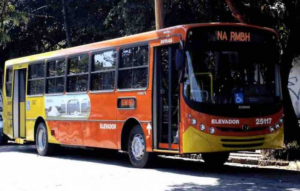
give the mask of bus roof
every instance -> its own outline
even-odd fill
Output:
[[[137,34],[118,38],[99,42],[68,48],[54,51],[22,57],[14,59],[9,60],[5,62],[5,66],[10,66],[12,65],[25,63],[34,62],[42,60],[48,60],[53,58],[62,57],[69,55],[84,53],[112,47],[121,46],[127,45],[127,44],[143,42],[157,39],[163,37],[168,37],[173,35],[179,32],[179,30],[187,31],[188,29],[196,27],[222,26],[240,26],[259,29],[261,30],[265,30],[269,31],[278,35],[273,29],[251,25],[239,23],[205,23],[201,24],[196,24],[180,25],[168,28]]]

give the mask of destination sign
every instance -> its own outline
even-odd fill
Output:
[[[269,31],[247,27],[235,27],[227,26],[219,27],[199,27],[193,28],[188,31],[187,38],[186,48],[194,50],[198,49],[207,49],[218,48],[229,49],[229,48],[233,49],[239,47],[249,47],[254,45],[261,48],[268,46],[271,47],[275,47],[277,40],[276,34]]]
[[[251,33],[249,32],[243,32],[227,31],[216,31],[217,39],[218,41],[222,41],[237,42],[250,42],[251,40]]]

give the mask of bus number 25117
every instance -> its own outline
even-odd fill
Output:
[[[271,124],[272,120],[272,118],[257,118],[256,121],[256,125],[262,125],[267,124]]]

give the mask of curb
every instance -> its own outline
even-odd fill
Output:
[[[289,162],[289,167],[287,167],[291,170],[295,170],[300,171],[300,161],[291,161],[293,162]]]
[[[228,162],[233,163],[247,164],[251,165],[266,166],[289,166],[290,161],[285,161],[269,160],[265,160],[253,158],[234,157],[230,157],[228,161]],[[300,168],[300,164],[299,162],[299,166]]]

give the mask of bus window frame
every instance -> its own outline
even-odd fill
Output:
[[[66,90],[66,82],[67,66],[68,56],[61,56],[59,57],[52,58],[50,59],[46,59],[45,62],[46,66],[45,64],[46,71],[45,76],[45,95],[63,95]],[[61,77],[63,76],[47,77],[48,62],[54,61],[58,60],[64,60],[66,65],[65,74],[63,75],[64,81],[64,92],[60,93],[47,93],[47,79],[52,79]]]
[[[29,97],[41,97],[45,95],[45,85],[46,77],[45,79],[46,75],[45,73],[46,71],[46,63],[44,59],[43,60],[39,60],[32,62],[28,64],[27,73],[27,85],[26,96]],[[43,93],[41,94],[34,94],[32,95],[28,94],[29,88],[29,82],[33,80],[40,80],[42,79],[44,80],[44,84]],[[44,77],[42,78],[29,79],[29,67],[33,65],[36,65],[41,64],[43,63],[45,67],[44,68]]]
[[[65,94],[69,94],[70,95],[75,94],[79,94],[88,93],[90,90],[89,86],[90,86],[90,79],[91,62],[91,52],[89,51],[84,51],[86,52],[81,52],[79,53],[66,56],[66,64],[65,81]],[[84,73],[71,75],[68,74],[69,71],[70,59],[75,58],[79,56],[83,56],[84,55],[88,55],[88,71]],[[88,80],[87,89],[86,91],[82,91],[70,92],[68,90],[68,77],[77,76],[81,76],[84,75],[88,75]]]
[[[12,89],[11,90],[10,95],[11,96],[7,96],[7,83],[10,83],[11,85],[11,89],[12,88],[14,87],[12,86],[13,84],[13,76],[14,78],[13,71],[14,71],[13,66],[8,66],[7,68],[6,66],[4,73],[5,71],[5,75],[4,78],[5,82],[2,84],[5,84],[5,92],[6,98],[12,98],[13,94],[13,93]],[[11,81],[7,82],[7,74],[8,76],[7,71],[9,69],[13,70],[12,71],[12,77]],[[3,92],[4,92],[3,90],[2,94],[3,96]]]
[[[145,91],[149,88],[150,72],[150,55],[151,47],[149,41],[143,41],[145,42],[140,42],[124,45],[123,46],[119,46],[118,54],[117,67],[116,79],[117,84],[116,85],[117,92],[124,92],[141,91]],[[145,88],[131,88],[121,89],[118,87],[119,73],[119,68],[121,57],[121,51],[122,49],[131,48],[142,46],[146,46],[147,45],[148,47],[148,66],[147,64],[148,71],[147,76],[148,74],[147,84]],[[128,67],[128,69],[136,68],[140,68],[138,67]],[[141,68],[145,68],[145,66],[140,66]]]
[[[119,52],[119,48],[118,50],[117,46],[113,46],[115,47],[110,47],[97,50],[90,52],[90,63],[89,70],[90,68],[89,75],[89,86],[88,88],[90,93],[94,94],[101,93],[112,93],[116,91],[117,85],[117,76],[118,66]],[[92,83],[91,85],[92,79],[92,74],[102,73],[98,71],[92,71],[93,60],[94,56],[100,53],[107,52],[109,51],[116,51],[116,63],[114,71],[115,71],[115,75],[114,80],[115,80],[114,84],[114,88],[110,90],[93,90],[91,89]],[[114,70],[109,70],[111,71],[107,71],[107,72],[111,72]],[[101,72],[104,73],[106,72]]]

